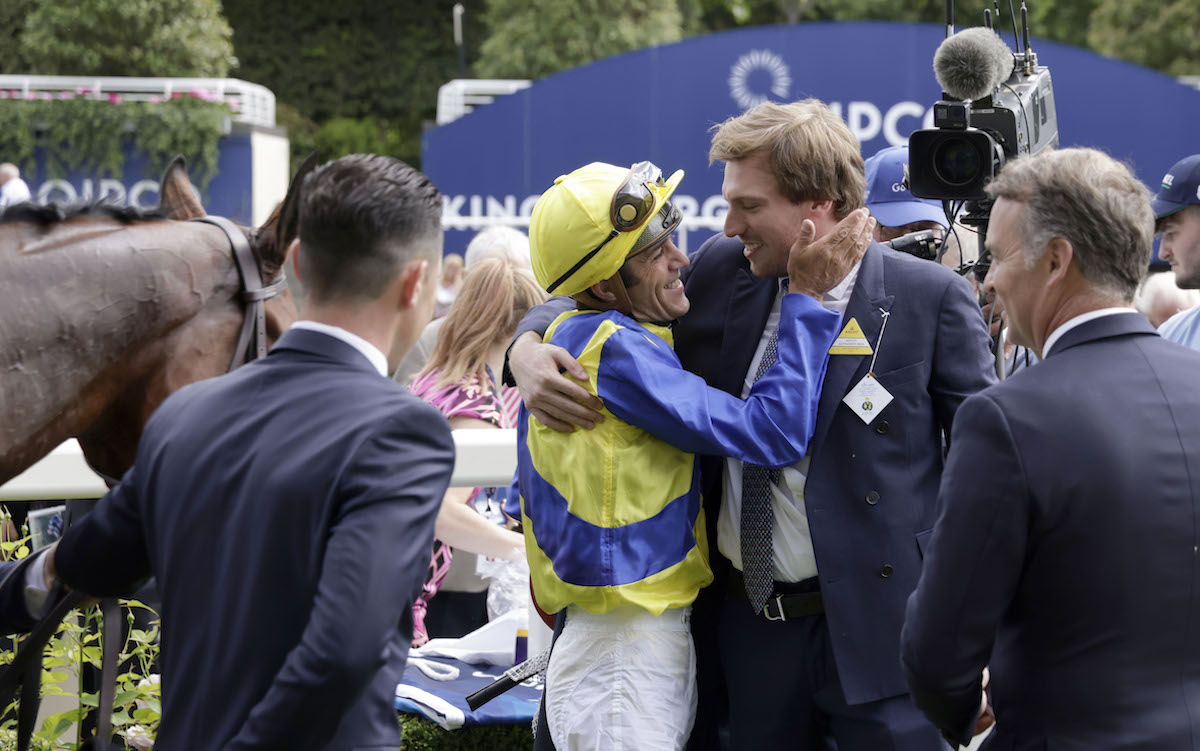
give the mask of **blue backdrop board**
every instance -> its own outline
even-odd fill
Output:
[[[100,177],[75,171],[62,177],[50,178],[45,171],[45,154],[35,153],[37,169],[22,175],[28,184],[34,200],[39,203],[108,199],[121,204],[152,208],[159,204],[160,171],[147,165],[147,158],[135,148],[126,146],[125,163],[120,174]],[[231,133],[221,137],[218,144],[218,172],[203,190],[198,190],[204,207],[212,214],[227,217],[242,225],[252,225],[253,194],[252,137],[248,130],[236,129]]]
[[[675,198],[683,213],[719,222],[727,207],[720,197],[721,169],[706,164],[710,127],[767,98],[784,102],[810,96],[826,101],[847,120],[867,156],[888,145],[905,143],[910,132],[929,125],[932,105],[941,93],[932,73],[932,57],[945,32],[939,25],[877,22],[830,23],[761,27],[720,33],[616,56],[551,76],[423,135],[423,168],[445,195],[445,218],[528,217],[536,198],[560,175],[596,159],[624,165],[648,158],[668,172],[681,167],[687,174]],[[1200,122],[1200,92],[1161,74],[1077,48],[1034,38],[1033,48],[1052,73],[1061,144],[1098,147],[1131,164],[1145,183],[1156,190],[1165,171],[1182,156],[1200,151],[1193,124]],[[475,230],[448,230],[445,250],[461,252]],[[710,233],[703,231],[681,243],[694,248]]]

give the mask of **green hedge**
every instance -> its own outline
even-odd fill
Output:
[[[447,732],[431,721],[411,715],[401,715],[404,751],[530,751],[534,745],[531,727],[527,724],[507,726],[470,726]],[[8,751],[1,746],[0,751]]]

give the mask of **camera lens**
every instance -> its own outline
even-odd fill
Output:
[[[947,184],[954,186],[964,186],[972,183],[979,179],[982,166],[982,158],[976,146],[966,139],[957,137],[947,139],[936,146],[933,156],[933,166],[938,177]]]

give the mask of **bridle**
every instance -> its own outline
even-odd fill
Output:
[[[241,331],[228,370],[231,371],[250,360],[264,357],[267,350],[265,318],[265,301],[278,296],[288,287],[282,269],[268,285],[263,284],[256,260],[244,233],[228,218],[208,215],[190,220],[211,224],[222,229],[230,243],[234,260],[241,280],[241,300],[246,306]]]
[[[79,592],[64,593],[60,584],[56,584],[48,601],[55,604],[22,642],[12,662],[0,672],[0,709],[8,705],[20,685],[21,695],[18,711],[17,750],[24,751],[29,748],[39,706],[42,665],[45,646],[67,614],[80,605],[85,596]],[[265,302],[283,293],[287,288],[287,281],[282,269],[269,284],[263,284],[258,265],[246,236],[232,221],[223,217],[207,215],[189,220],[211,224],[221,229],[227,237],[241,283],[239,298],[245,308],[242,326],[227,372],[231,372],[249,361],[265,357],[267,350]],[[95,751],[110,748],[111,722],[120,649],[121,612],[115,597],[100,600],[103,621],[101,670],[95,735],[83,743]],[[101,475],[110,488],[118,484],[116,479]],[[21,576],[26,572],[18,566]]]

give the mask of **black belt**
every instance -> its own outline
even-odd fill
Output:
[[[823,614],[824,610],[823,601],[820,590],[787,594],[772,594],[761,612],[769,621],[784,621],[790,619]],[[745,601],[749,601],[746,591],[743,572],[731,566],[728,580],[730,591]],[[816,586],[815,579],[801,583],[806,586]]]

